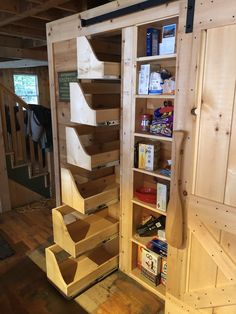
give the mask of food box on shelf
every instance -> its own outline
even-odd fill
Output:
[[[160,281],[161,259],[160,256],[153,252],[145,248],[143,248],[142,251],[142,257],[141,270],[141,274],[143,275],[153,283],[156,285],[157,285],[161,282]]]

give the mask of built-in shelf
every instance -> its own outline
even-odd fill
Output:
[[[165,60],[176,59],[176,54],[168,54],[164,55],[160,55],[148,56],[140,57],[136,58],[136,61],[139,62],[147,62],[151,61],[150,62],[158,60],[158,61],[161,60]]]
[[[102,205],[107,205],[118,201],[119,195],[119,188],[116,182],[115,178],[115,174],[113,174],[92,180],[82,183],[79,182],[79,177],[77,173],[72,170],[72,168],[67,168],[61,167],[61,179],[62,201],[63,203],[68,205],[83,214],[86,214],[89,210],[94,209]]]
[[[95,126],[104,125],[110,125],[119,124],[120,114],[119,106],[120,100],[120,84],[116,83],[85,83],[71,82],[70,85],[70,104],[71,122]],[[107,100],[106,96],[109,96],[109,105],[107,104]]]
[[[156,204],[152,204],[144,202],[136,198],[134,198],[132,199],[132,203],[133,203],[140,206],[148,209],[152,211],[160,214],[166,216],[167,213],[163,211],[159,210],[156,208]]]
[[[80,136],[76,127],[66,127],[66,137],[67,159],[68,163],[91,171],[91,170],[103,167],[111,166],[119,164],[119,157],[120,153],[119,149],[120,143],[116,138],[110,141],[106,140],[109,135],[107,131],[99,138],[92,137],[94,134],[89,134]]]
[[[157,286],[156,287],[150,283],[148,279],[143,276],[138,268],[134,268],[130,273],[129,275],[135,280],[142,285],[147,289],[158,296],[159,297],[164,300],[165,300],[166,289],[164,285],[160,284]]]
[[[147,98],[162,99],[175,99],[175,95],[169,94],[159,94],[157,95],[155,94],[151,95],[153,94],[149,94],[145,95],[147,94],[142,95],[140,94],[141,95],[136,94],[135,97],[138,98]]]
[[[169,177],[165,176],[161,174],[160,175],[160,171],[159,169],[154,171],[150,171],[142,169],[136,168],[132,168],[134,169],[132,170],[137,172],[146,174],[152,176],[165,180],[169,181],[172,179]]]
[[[77,58],[78,78],[81,79],[120,79],[121,69],[120,63],[116,62],[111,62],[104,60],[99,60],[91,46],[89,40],[85,36],[77,37]]]
[[[95,282],[102,279],[102,277],[107,275],[113,271],[118,267],[119,251],[118,236],[110,241],[107,242],[76,258],[72,258],[56,244],[46,249],[46,255],[47,277],[59,290],[63,295],[69,298],[73,297]]]
[[[134,135],[135,136],[146,138],[153,139],[161,141],[172,142],[172,138],[170,137],[166,137],[162,136],[154,135],[150,133],[139,132],[135,132]]]
[[[106,241],[110,238],[118,235],[119,224],[118,220],[110,216],[107,208],[103,210],[97,212],[91,215],[80,218],[77,217],[77,213],[69,206],[64,205],[53,209],[52,213],[53,223],[53,229],[54,239],[55,243],[68,253],[75,258],[83,253],[96,247],[98,244]]]

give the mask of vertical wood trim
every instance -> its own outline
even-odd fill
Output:
[[[235,191],[236,181],[236,79],[235,81],[234,100],[233,111],[233,115],[231,131],[230,144],[228,160],[226,179],[226,183],[224,197],[224,203],[228,205],[235,206],[236,206],[236,195]]]
[[[54,165],[54,170],[55,186],[55,190],[56,202],[57,206],[61,205],[61,190],[60,181],[61,183],[60,176],[60,168],[59,151],[58,130],[57,108],[56,103],[55,79],[54,64],[53,49],[53,45],[50,41],[47,46],[48,55],[49,77],[50,98],[51,104],[52,127],[53,135],[53,143]]]
[[[122,30],[122,84],[121,117],[121,166],[120,170],[121,180],[121,218],[122,222],[120,231],[121,235],[120,254],[120,269],[128,274],[131,269],[131,247],[132,227],[130,223],[132,220],[132,206],[131,202],[132,196],[132,187],[133,145],[132,128],[134,124],[133,120],[135,115],[133,114],[135,103],[134,97],[136,85],[136,75],[134,65],[134,60],[136,55],[137,37],[137,31],[136,27],[129,27]]]
[[[199,141],[197,161],[197,172],[195,193],[200,196],[205,197],[216,201],[223,202],[224,196],[224,188],[226,180],[226,175],[228,156],[230,128],[232,117],[234,95],[235,77],[235,69],[236,63],[234,55],[236,45],[232,38],[235,38],[235,25],[207,30],[206,55],[203,86],[201,117],[199,133]],[[209,174],[209,180],[206,180],[206,174]],[[222,73],[228,73],[223,76]]]
[[[6,116],[2,117],[1,110],[0,111],[0,157],[1,155],[0,162],[0,176],[1,180],[0,181],[0,213],[11,210],[11,205],[9,189],[7,172],[6,163],[5,147],[3,138],[2,119],[6,118],[4,117]]]

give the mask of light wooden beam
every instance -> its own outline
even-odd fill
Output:
[[[1,47],[0,50],[0,57],[3,58],[22,59],[31,59],[38,60],[47,61],[47,53],[46,51],[38,50],[26,49],[7,47]]]

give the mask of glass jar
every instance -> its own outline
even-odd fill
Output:
[[[152,119],[152,115],[150,114],[144,114],[140,115],[140,130],[143,132],[149,132],[150,128],[150,126]]]

